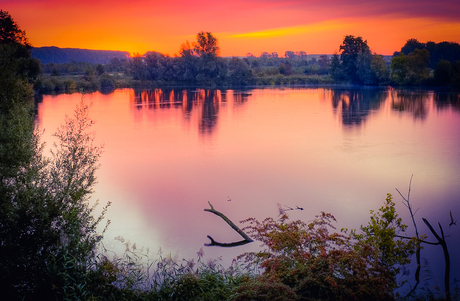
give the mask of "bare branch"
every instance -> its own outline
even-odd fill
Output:
[[[424,243],[432,245],[440,245],[440,243],[438,242],[431,242],[420,239],[417,239],[417,242]],[[404,236],[398,235],[395,234],[394,236],[398,238],[407,239],[413,239],[413,237]]]
[[[223,214],[220,212],[214,209],[214,208],[210,202],[208,202],[211,208],[212,209],[204,209],[204,211],[210,212],[219,216],[220,217],[231,227],[241,236],[245,239],[244,240],[236,242],[228,243],[224,243],[216,242],[212,237],[208,235],[207,237],[211,240],[211,243],[207,244],[204,245],[207,246],[212,246],[229,247],[233,247],[242,245],[253,242],[253,240],[245,233],[239,228],[229,219]]]
[[[440,227],[441,236],[437,233],[428,221],[424,218],[422,218],[423,221],[430,230],[432,233],[436,238],[441,246],[442,246],[445,260],[445,272],[444,279],[446,298],[447,301],[451,301],[452,300],[450,290],[450,285],[449,281],[450,277],[450,258],[443,230],[441,225],[438,221],[439,229]]]
[[[419,243],[417,246],[416,252],[416,256],[417,266],[415,275],[416,283],[414,287],[412,289],[407,296],[410,296],[416,289],[420,282],[421,260],[421,251],[420,242],[423,242],[429,244],[438,244],[436,243],[427,242],[422,240],[421,241],[418,231],[417,225],[415,219],[415,215],[419,209],[418,209],[414,212],[412,211],[412,207],[410,203],[410,199],[411,185],[413,177],[412,173],[409,184],[408,191],[407,199],[403,196],[401,192],[396,188],[397,191],[403,199],[404,201],[403,203],[408,209],[410,213],[414,228],[415,228],[416,237]]]

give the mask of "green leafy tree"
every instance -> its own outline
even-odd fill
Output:
[[[359,53],[369,51],[369,46],[367,45],[367,41],[362,39],[362,37],[354,37],[353,35],[349,35],[344,38],[342,45],[340,47],[340,58],[344,72],[344,73],[348,80],[355,83],[361,82],[357,73],[357,61]]]
[[[165,64],[166,56],[158,52],[147,52],[145,55],[145,62],[149,75],[149,79],[153,80],[157,80],[162,78],[162,76],[165,72]]]
[[[397,56],[393,57],[391,63],[391,79],[395,84],[402,85],[420,85],[425,84],[430,77],[430,72],[429,68],[430,60],[430,54],[427,49],[420,50],[416,49],[411,53],[407,56],[401,53]]]
[[[399,55],[395,56],[391,59],[391,75],[390,77],[392,82],[399,85],[406,85],[409,81],[408,77],[407,56],[402,53],[399,53]]]
[[[387,84],[389,83],[390,73],[389,68],[388,68],[383,56],[381,55],[374,54],[370,64],[370,67],[374,73],[377,79],[378,83],[383,84]]]
[[[40,135],[34,124],[34,104],[31,97],[33,93],[32,86],[35,75],[27,45],[19,43],[26,41],[17,25],[6,27],[2,22],[2,35],[12,28],[19,32],[19,38],[14,41],[5,38],[0,46],[0,64],[2,68],[0,75],[0,255],[0,286],[3,296],[7,301],[26,298],[37,299],[62,299],[65,286],[75,288],[86,284],[78,281],[87,274],[90,260],[94,259],[94,248],[102,236],[96,232],[96,227],[104,215],[94,218],[92,214],[95,208],[88,203],[96,180],[95,173],[101,149],[92,145],[93,138],[87,131],[92,123],[88,116],[88,107],[82,102],[77,109],[74,118],[66,118],[66,124],[56,131],[57,143],[51,158],[45,157],[43,153],[44,145],[40,143]],[[3,18],[8,14],[2,11]]]
[[[62,294],[63,287],[69,284],[69,279],[74,279],[73,285],[79,285],[77,278],[83,278],[95,256],[94,248],[103,236],[95,231],[103,217],[108,205],[104,207],[101,215],[95,219],[93,215],[96,205],[90,206],[89,199],[96,181],[95,173],[101,149],[92,145],[93,137],[87,131],[92,123],[88,116],[88,106],[82,103],[76,109],[74,118],[67,117],[65,125],[61,126],[55,134],[57,141],[51,158],[43,157],[43,146],[39,142],[39,134],[32,129],[32,135],[29,127],[25,127],[28,131],[20,131],[23,127],[14,127],[15,135],[21,135],[22,142],[29,150],[27,160],[22,160],[20,165],[8,166],[12,171],[8,178],[3,175],[0,189],[2,201],[0,208],[1,215],[0,230],[1,235],[0,254],[3,260],[0,264],[1,276],[0,282],[5,286],[4,293],[12,299],[28,296],[49,296]],[[34,119],[31,115],[28,120],[23,121],[27,125]],[[13,140],[6,143],[13,145],[18,142]]]
[[[361,226],[362,234],[357,234],[353,230],[352,232],[355,238],[372,246],[378,250],[378,260],[382,266],[387,267],[391,275],[391,284],[393,288],[397,288],[396,277],[402,267],[410,263],[410,258],[415,252],[417,245],[417,239],[415,238],[409,240],[402,237],[408,225],[403,224],[402,219],[398,216],[393,199],[391,194],[387,194],[385,204],[377,212],[373,210],[370,211],[371,217],[370,221],[367,226]]]
[[[228,63],[228,67],[229,71],[228,78],[229,83],[234,86],[240,86],[245,85],[252,82],[253,78],[253,75],[251,70],[247,63],[243,60],[237,57],[232,57]]]
[[[144,57],[138,54],[134,54],[133,58],[130,60],[129,69],[131,70],[129,70],[134,80],[144,80],[148,79],[149,76],[148,71],[146,65],[144,61]]]
[[[365,50],[358,53],[356,61],[356,74],[358,78],[363,84],[368,85],[374,85],[378,83],[378,80],[376,75],[374,71],[371,67],[371,63],[373,59],[373,56],[369,49],[365,49]]]
[[[330,65],[330,72],[331,76],[335,81],[340,82],[345,80],[346,78],[343,67],[338,54],[336,52],[332,57]]]
[[[425,49],[421,50],[416,49],[411,53],[407,56],[408,75],[410,79],[411,84],[416,85],[420,85],[425,83],[428,79],[430,75],[429,65],[430,63],[430,55],[429,51]]]
[[[357,75],[361,82],[366,85],[372,85],[383,84],[388,83],[389,76],[389,72],[383,57],[383,55],[371,54],[370,50],[366,50],[359,53],[358,55],[356,64],[357,68]]]
[[[180,47],[182,73],[181,80],[185,81],[190,84],[195,84],[207,86],[210,86],[223,83],[226,79],[228,70],[226,62],[218,56],[220,51],[217,39],[209,32],[199,32],[196,38],[196,42],[191,43],[187,41]]]

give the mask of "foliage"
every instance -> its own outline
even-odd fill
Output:
[[[347,36],[346,35],[340,48],[340,57],[337,53],[333,55],[329,67],[331,76],[335,81],[340,82],[346,81],[356,84],[373,85],[386,84],[388,83],[389,73],[383,56],[371,53],[369,46],[367,44],[361,37]]]
[[[234,301],[254,300],[255,301],[286,301],[297,300],[299,299],[294,290],[289,286],[284,284],[279,281],[272,279],[268,277],[258,277],[256,278],[249,278],[244,281],[238,288],[235,295]]]
[[[371,69],[371,64],[373,60],[374,57],[368,48],[367,50],[359,52],[356,61],[356,74],[359,80],[366,85],[374,85],[378,83],[378,79],[376,74],[372,68]]]
[[[447,85],[451,83],[454,72],[454,70],[450,62],[446,60],[445,60],[440,59],[436,65],[434,72],[434,81],[436,85]]]
[[[397,57],[393,57],[391,63],[391,79],[395,84],[402,85],[421,85],[426,83],[430,76],[430,71],[428,67],[430,62],[430,54],[427,49],[420,50],[416,49],[416,50],[408,55],[407,56],[401,53]]]
[[[233,296],[236,289],[246,278],[252,277],[254,272],[245,268],[241,262],[233,261],[230,267],[224,268],[220,263],[219,259],[204,261],[204,253],[202,249],[197,253],[197,259],[179,260],[177,256],[168,255],[164,256],[160,248],[156,259],[152,260],[148,249],[137,249],[136,244],[126,243],[122,237],[117,237],[126,247],[125,251],[121,257],[114,256],[110,260],[108,250],[101,250],[101,256],[98,260],[97,267],[94,271],[92,281],[88,283],[86,290],[93,298],[111,296],[117,300],[228,300]]]
[[[408,39],[403,47],[402,47],[400,52],[404,54],[405,55],[409,55],[407,54],[411,53],[416,50],[416,49],[421,50],[426,48],[426,44],[424,43],[419,42],[417,39],[411,38],[412,39]]]
[[[390,71],[382,55],[374,54],[370,63],[370,67],[373,72],[376,79],[379,84],[387,84],[389,83],[390,75]]]
[[[357,73],[357,65],[358,55],[362,52],[369,52],[369,46],[367,45],[367,41],[363,40],[362,37],[356,37],[349,35],[344,38],[342,45],[340,45],[340,58],[343,70],[348,80],[354,83],[359,83],[360,81],[359,77]]]
[[[200,57],[205,55],[212,56],[218,56],[220,51],[218,44],[217,38],[216,38],[209,32],[204,32],[202,31],[197,34],[196,38],[197,42],[193,44],[194,48],[194,53],[198,56]]]
[[[2,234],[0,253],[3,259],[0,267],[3,273],[1,283],[6,286],[4,292],[13,299],[22,296],[43,296],[61,294],[68,277],[74,278],[85,274],[89,263],[93,257],[96,244],[101,240],[102,236],[96,232],[96,228],[102,220],[109,204],[104,207],[100,216],[94,219],[93,213],[97,204],[90,206],[89,199],[96,180],[95,173],[100,152],[100,148],[92,145],[93,137],[86,132],[92,123],[88,116],[88,106],[82,102],[77,108],[73,119],[67,117],[65,125],[61,126],[55,134],[57,142],[50,158],[43,157],[43,146],[39,142],[38,132],[34,131],[32,135],[27,136],[17,130],[15,135],[20,135],[30,151],[28,160],[22,161],[15,174],[11,173],[9,178],[3,177],[1,190],[2,196],[0,230]],[[14,144],[14,139],[7,143]]]
[[[448,42],[444,41],[439,43],[432,42],[422,43],[415,39],[409,39],[406,43],[401,49],[400,53],[403,53],[404,55],[408,55],[413,52],[417,49],[422,50],[426,49],[430,53],[431,59],[429,66],[430,68],[434,69],[437,64],[440,60],[448,60],[451,64],[460,59],[460,44],[453,42]]]
[[[246,220],[250,225],[245,228],[255,240],[260,240],[266,248],[263,252],[246,254],[246,258],[254,264],[259,263],[264,270],[262,278],[257,278],[252,281],[272,282],[286,285],[294,291],[298,298],[305,300],[363,300],[371,298],[375,300],[393,300],[393,275],[388,267],[382,264],[378,259],[378,249],[364,241],[354,240],[352,236],[341,233],[330,233],[328,229],[334,229],[332,223],[336,220],[331,214],[323,213],[309,224],[299,221],[287,222],[287,215],[283,215],[279,221],[268,218],[261,222],[251,218]],[[282,288],[280,298],[288,292]]]
[[[253,74],[248,64],[243,60],[237,57],[232,57],[228,64],[229,73],[228,75],[230,84],[233,86],[243,86],[247,84],[251,84],[253,79]]]
[[[6,11],[0,10],[0,44],[21,44],[30,47],[26,38],[25,31],[21,30],[18,25],[13,19],[11,15]]]
[[[415,250],[419,243],[416,238],[409,239],[397,238],[407,229],[407,225],[403,224],[401,219],[398,215],[391,194],[388,194],[384,205],[376,212],[373,210],[370,211],[371,216],[370,221],[367,226],[361,226],[361,235],[352,230],[352,234],[357,240],[362,241],[372,246],[378,250],[378,259],[380,264],[388,268],[393,279],[392,287],[397,288],[396,277],[403,266],[409,264],[411,255],[415,253]]]
[[[391,63],[391,78],[392,82],[400,85],[404,85],[408,83],[407,70],[406,64],[407,58],[404,54],[400,53],[399,55],[392,58]]]
[[[341,82],[339,81],[344,81],[346,78],[339,55],[336,52],[331,59],[330,68],[330,73],[332,78],[336,81]]]
[[[32,96],[32,85],[35,81],[38,70],[36,61],[30,58],[29,46],[24,34],[12,20],[8,13],[1,11],[1,32],[10,38],[3,38],[0,47],[0,64],[2,68],[0,75],[0,200],[0,255],[2,259],[0,263],[0,285],[4,297],[10,300],[21,299],[25,297],[57,297],[64,292],[70,278],[75,281],[87,272],[88,260],[92,258],[95,245],[102,237],[96,233],[96,227],[103,217],[106,207],[100,217],[95,219],[92,215],[94,207],[89,206],[88,200],[95,182],[94,172],[97,168],[97,160],[100,155],[100,149],[92,146],[93,137],[85,132],[91,124],[87,114],[89,108],[82,103],[76,112],[75,119],[66,119],[67,124],[61,127],[55,135],[59,143],[51,158],[44,157],[43,150],[44,146],[39,142],[40,134],[34,126],[34,117]]]

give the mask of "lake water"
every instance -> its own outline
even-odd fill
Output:
[[[400,214],[413,234],[410,217],[395,188],[407,195],[409,181],[413,174],[411,197],[420,233],[427,233],[430,241],[435,240],[420,218],[425,217],[435,226],[440,221],[446,233],[452,262],[452,280],[460,278],[460,103],[459,94],[427,91],[384,89],[344,89],[314,88],[284,89],[243,90],[162,90],[136,91],[132,89],[117,90],[109,94],[93,93],[85,95],[85,100],[93,103],[91,111],[98,143],[105,145],[94,198],[104,203],[112,201],[108,216],[112,222],[105,238],[106,248],[117,249],[121,244],[113,238],[120,235],[137,245],[179,254],[180,257],[191,258],[208,241],[207,234],[222,242],[232,242],[242,239],[222,219],[202,210],[209,207],[208,202],[235,222],[251,217],[260,219],[279,216],[278,206],[305,209],[289,211],[291,219],[311,220],[322,211],[333,213],[338,221],[337,227],[357,228],[369,221],[369,210],[378,210],[383,204],[387,193],[392,193]],[[67,114],[72,114],[81,94],[43,96],[39,101],[36,122],[45,132],[43,139],[50,147],[52,134]],[[204,253],[211,258],[221,257],[226,263],[241,252],[257,250],[259,244],[255,242],[238,248],[204,247]],[[422,257],[427,259],[438,280],[442,284],[442,250],[439,245],[422,250]],[[449,227],[451,212],[458,225]]]

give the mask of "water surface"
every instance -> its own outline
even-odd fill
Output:
[[[322,211],[333,213],[338,221],[337,227],[357,228],[369,221],[369,212],[383,205],[387,193],[393,193],[398,209],[405,222],[411,224],[408,213],[395,189],[407,194],[409,180],[413,174],[411,200],[415,209],[419,208],[416,217],[420,232],[429,234],[430,240],[435,241],[420,218],[425,217],[435,226],[440,221],[448,238],[452,259],[453,278],[459,279],[460,225],[449,227],[449,211],[460,221],[460,102],[458,94],[387,89],[359,89],[355,90],[320,88],[303,89],[207,90],[161,90],[137,91],[130,89],[117,90],[109,94],[93,93],[85,95],[85,100],[93,103],[91,113],[98,142],[105,145],[95,197],[103,203],[113,201],[107,217],[113,221],[106,236],[106,247],[115,249],[119,243],[112,239],[119,236],[156,251],[160,246],[166,252],[178,252],[181,257],[192,257],[207,241],[206,234],[222,242],[238,241],[240,237],[218,217],[204,211],[209,202],[235,222],[251,217],[261,219],[278,216],[278,205],[305,209],[290,211],[290,218],[309,221]],[[37,124],[46,130],[44,138],[50,146],[50,135],[63,120],[65,114],[71,114],[81,94],[43,96],[38,106]],[[228,261],[239,253],[258,249],[258,242],[232,249],[204,248],[209,257],[221,256]],[[433,269],[442,263],[442,247],[431,247],[422,253]]]

